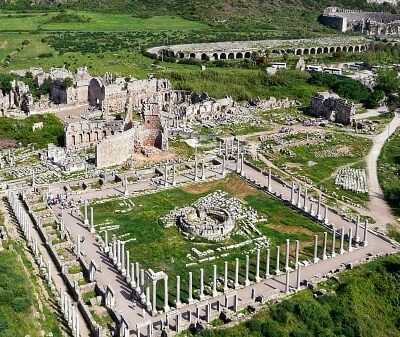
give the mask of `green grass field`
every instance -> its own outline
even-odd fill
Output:
[[[400,217],[400,130],[397,130],[395,133],[385,145],[378,159],[378,177],[380,185],[384,193],[386,200],[389,202],[396,217]]]
[[[39,30],[46,31],[55,31],[59,30],[64,31],[119,31],[142,30],[195,30],[207,28],[207,25],[197,22],[187,20],[177,16],[155,16],[147,18],[141,18],[135,17],[130,14],[112,14],[78,11],[70,11],[63,12],[40,12],[26,13],[10,12],[0,13],[0,31],[35,31]]]
[[[44,330],[47,333],[51,331],[55,337],[62,337],[55,315],[45,305],[43,309],[44,319],[34,317],[34,313],[38,311],[36,293],[37,282],[34,275],[31,279],[24,269],[18,255],[22,255],[22,248],[13,242],[14,248],[17,248],[18,253],[6,250],[0,253],[0,336],[9,337],[25,337],[28,335],[32,337],[37,337],[41,336],[40,330]],[[23,257],[25,266],[30,263],[27,259]]]
[[[170,287],[173,301],[175,290],[175,276],[179,274],[182,278],[182,297],[186,298],[188,272],[193,271],[194,286],[198,288],[199,280],[199,268],[205,268],[205,278],[208,283],[211,278],[212,264],[217,264],[219,273],[222,273],[223,264],[226,259],[229,263],[231,277],[233,273],[235,256],[240,259],[242,267],[240,278],[243,281],[245,252],[254,249],[254,244],[249,244],[240,249],[232,249],[227,256],[222,258],[220,253],[215,253],[217,260],[205,262],[188,267],[185,265],[192,262],[186,255],[190,254],[196,256],[192,251],[193,246],[203,252],[209,249],[215,249],[244,241],[244,237],[235,233],[227,240],[223,242],[211,242],[200,239],[188,240],[175,227],[165,228],[159,223],[159,218],[163,216],[176,207],[188,205],[200,197],[218,189],[227,191],[231,195],[244,201],[247,206],[251,206],[258,211],[259,215],[267,217],[268,221],[258,223],[257,228],[271,240],[271,259],[275,261],[275,246],[284,244],[287,237],[291,240],[299,239],[301,243],[301,259],[308,258],[312,255],[312,240],[315,233],[322,237],[323,228],[296,212],[290,209],[263,193],[253,188],[236,176],[230,176],[223,180],[214,182],[197,184],[184,188],[179,188],[162,191],[154,194],[136,197],[130,199],[135,205],[131,210],[125,213],[120,213],[115,211],[124,208],[118,200],[93,205],[96,224],[112,223],[120,225],[117,235],[123,235],[125,241],[133,237],[135,240],[127,243],[126,248],[130,251],[133,261],[139,261],[145,268],[151,268],[156,271],[163,270],[167,272],[170,277]],[[251,261],[250,276],[255,274],[255,253],[251,253]],[[162,286],[159,287],[160,305],[162,298]],[[292,253],[295,246],[292,242]]]
[[[274,162],[277,166],[288,170],[297,176],[306,177],[312,181],[316,187],[326,191],[330,194],[334,193],[338,196],[344,196],[358,203],[365,203],[368,199],[368,194],[364,193],[356,193],[343,190],[335,186],[334,181],[334,173],[341,167],[346,166],[363,167],[364,163],[363,159],[373,144],[369,139],[352,135],[342,132],[328,133],[328,137],[322,142],[298,146],[289,144],[288,148],[293,152],[294,156],[289,156],[285,153],[264,151],[268,158]],[[343,154],[336,157],[334,153],[338,151]]]

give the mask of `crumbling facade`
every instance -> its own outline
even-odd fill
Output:
[[[310,114],[316,117],[322,117],[331,121],[345,125],[349,125],[351,122],[355,113],[355,107],[353,103],[350,103],[336,95],[328,92],[322,92],[313,94],[311,102],[310,110]]]
[[[385,13],[379,12],[367,12],[356,10],[351,10],[335,7],[329,7],[324,10],[322,17],[322,22],[327,25],[336,28],[342,32],[353,31],[364,33],[368,35],[381,35],[385,36],[392,35],[400,35],[400,14]]]

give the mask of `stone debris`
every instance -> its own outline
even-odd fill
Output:
[[[335,180],[335,185],[341,187],[342,189],[360,193],[368,193],[368,185],[367,180],[366,173],[365,169],[356,169],[348,167],[344,167],[339,170],[336,175]]]

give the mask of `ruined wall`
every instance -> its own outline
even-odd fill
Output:
[[[129,130],[102,141],[96,146],[96,166],[100,168],[124,164],[131,159],[134,152],[134,146],[137,129],[133,128]]]
[[[355,109],[353,104],[349,103],[345,100],[335,95],[327,93],[315,93],[312,98],[311,102],[310,111],[311,115],[318,117],[322,117],[334,122],[339,123],[345,125],[349,125],[355,113]]]

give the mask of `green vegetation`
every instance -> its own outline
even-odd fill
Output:
[[[268,97],[273,96],[279,98],[288,97],[293,99],[297,99],[305,104],[308,104],[312,93],[319,90],[324,90],[323,86],[311,84],[307,82],[310,76],[307,72],[303,72],[292,70],[284,70],[280,71],[274,76],[266,74],[263,70],[259,69],[215,68],[204,71],[189,69],[181,69],[172,72],[168,71],[161,72],[160,75],[170,79],[176,89],[181,89],[193,91],[198,93],[207,92],[211,97],[222,98],[226,96],[231,96],[235,99],[240,101],[249,100],[256,97]]]
[[[200,333],[200,337],[258,337],[262,336],[275,337],[326,337],[331,336],[352,337],[356,336],[363,337],[400,337],[400,299],[397,290],[400,286],[400,254],[381,258],[366,265],[360,266],[353,270],[342,273],[338,281],[330,280],[319,285],[319,289],[325,289],[327,293],[320,292],[318,297],[310,290],[305,290],[278,304],[273,305],[254,316],[251,320],[231,328],[217,330],[208,330]]]
[[[23,145],[32,144],[37,148],[42,148],[46,147],[48,143],[53,143],[57,145],[63,145],[64,129],[62,123],[56,116],[49,114],[44,115],[37,115],[31,116],[25,119],[16,119],[5,117],[0,117],[0,137],[5,138],[14,139]],[[43,122],[43,128],[32,131],[33,124],[39,122]]]
[[[31,280],[26,272],[19,256],[23,254],[21,249],[13,242],[14,248],[17,248],[18,255],[16,251],[7,251],[0,252],[0,335],[6,337],[24,337],[29,334],[32,337],[41,337],[40,330],[51,331],[55,337],[61,337],[62,335],[56,319],[53,313],[45,306],[43,306],[44,310],[45,320],[34,317],[34,312],[38,310],[37,301],[35,294],[36,281]],[[30,263],[26,260],[25,262]]]
[[[337,197],[343,196],[359,203],[363,203],[368,200],[368,194],[364,193],[356,193],[343,190],[335,186],[334,181],[335,172],[341,167],[345,166],[362,167],[364,158],[370,149],[372,142],[368,139],[340,132],[333,132],[331,133],[325,133],[324,141],[310,141],[308,144],[299,146],[294,145],[290,145],[285,148],[290,151],[272,151],[262,145],[262,152],[275,164],[279,167],[297,176],[304,177],[311,180],[317,187]]]
[[[386,143],[378,159],[378,177],[380,185],[384,193],[385,198],[392,208],[394,213],[397,217],[400,217],[400,130],[397,130]]]
[[[301,258],[310,258],[312,254],[312,242],[314,233],[322,236],[323,228],[302,215],[286,207],[276,200],[269,197],[264,193],[251,187],[238,177],[233,175],[223,180],[192,185],[185,188],[171,189],[149,195],[140,196],[130,199],[135,207],[127,209],[123,201],[115,200],[93,205],[96,222],[101,230],[102,224],[111,223],[121,225],[116,234],[124,236],[125,240],[135,237],[135,241],[126,242],[126,247],[131,253],[145,268],[151,268],[156,271],[163,270],[170,276],[172,293],[171,304],[174,297],[173,291],[174,287],[175,275],[181,275],[183,282],[187,282],[188,272],[193,270],[194,276],[194,285],[198,285],[199,264],[187,265],[197,260],[197,255],[193,253],[192,247],[204,252],[209,249],[215,250],[216,259],[210,262],[205,261],[201,263],[201,267],[205,269],[206,281],[211,278],[212,264],[217,264],[218,268],[222,271],[224,259],[228,261],[230,270],[234,271],[234,258],[238,257],[243,262],[245,252],[254,247],[254,243],[250,243],[239,249],[227,250],[228,256],[224,257],[215,249],[245,241],[246,237],[239,232],[234,232],[229,239],[222,242],[212,242],[197,238],[190,240],[186,239],[175,227],[164,228],[158,219],[167,214],[170,210],[188,205],[202,196],[216,190],[225,190],[231,195],[241,199],[246,205],[255,208],[259,215],[268,218],[256,224],[262,234],[270,238],[272,246],[284,244],[287,238],[291,240],[299,239],[301,243]],[[254,276],[256,266],[252,263],[250,273]],[[188,253],[195,257],[194,261],[187,257]],[[162,289],[159,289],[160,301],[162,298]],[[184,291],[182,297],[188,296]],[[271,255],[275,258],[273,250]]]

